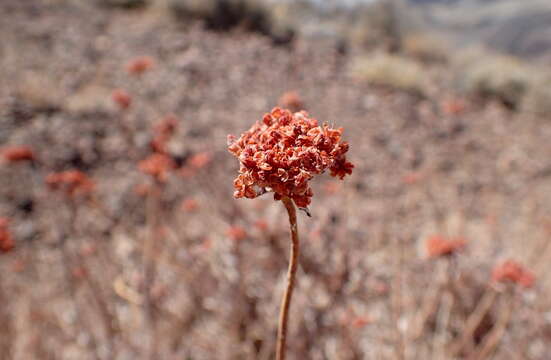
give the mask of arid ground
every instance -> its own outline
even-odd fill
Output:
[[[344,128],[344,137],[350,144],[349,158],[355,165],[353,174],[340,182],[326,174],[315,179],[310,218],[299,212],[302,251],[289,328],[289,359],[549,359],[551,347],[551,183],[551,122],[546,118],[456,93],[443,79],[449,76],[446,64],[428,65],[424,95],[371,84],[349,70],[357,51],[332,40],[296,37],[290,44],[276,45],[267,37],[238,28],[222,32],[209,31],[199,22],[178,20],[160,5],[131,10],[99,6],[91,1],[0,1],[0,151],[4,151],[0,168],[0,217],[8,219],[5,231],[15,246],[0,253],[0,359],[273,359],[278,312],[288,261],[289,231],[284,207],[269,194],[253,200],[233,198],[233,182],[240,164],[226,149],[226,134],[240,134],[280,102],[282,94],[295,91],[303,108],[321,122]],[[164,150],[174,163],[161,181],[141,172],[139,163],[153,153],[151,142],[168,115],[176,119]],[[52,173],[79,169],[93,184],[78,192],[52,184]],[[515,261],[530,280],[496,276],[494,269],[509,259]],[[463,246],[440,256],[426,242],[433,238],[458,240]],[[145,55],[151,64],[142,74],[129,72],[128,64]],[[18,160],[5,155],[12,146],[26,146],[33,154]],[[111,96],[119,88],[132,98],[127,109],[116,105]]]

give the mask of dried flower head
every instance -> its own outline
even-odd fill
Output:
[[[533,286],[535,281],[535,277],[534,274],[519,263],[513,260],[507,260],[494,268],[492,275],[492,280],[495,282],[509,282],[517,284],[523,286],[521,287],[529,288]]]
[[[292,198],[298,207],[308,207],[313,193],[309,185],[309,181],[314,175],[322,173],[328,168],[332,175],[342,179],[345,175],[352,173],[353,165],[345,159],[349,147],[348,143],[341,141],[342,129],[332,129],[326,124],[321,126],[304,111],[292,114],[289,110],[284,110],[276,107],[270,113],[266,114],[261,122],[257,122],[237,139],[233,136],[228,135],[228,150],[240,160],[239,176],[234,181],[235,192],[233,197],[240,198],[254,198],[267,191],[274,191],[274,199],[279,200],[285,196]]]
[[[12,147],[7,147],[2,150],[2,155],[7,162],[13,163],[23,161],[31,161],[35,159],[34,153],[30,147],[26,146],[10,146]]]
[[[78,170],[68,170],[63,172],[51,173],[46,178],[46,184],[53,190],[61,190],[71,196],[82,195],[86,195],[92,192],[94,188],[94,182],[84,173]]]
[[[133,59],[127,64],[126,68],[128,72],[129,73],[133,75],[140,75],[142,74],[153,67],[154,63],[153,59],[151,57],[147,56],[140,56],[142,57],[137,57]]]
[[[15,246],[15,244],[11,234],[8,229],[9,222],[8,218],[0,217],[0,253],[6,253],[12,250]]]
[[[299,111],[304,109],[304,104],[301,98],[297,92],[295,91],[288,91],[283,94],[280,98],[278,102],[281,107],[289,109],[294,112]]]
[[[447,239],[440,235],[436,235],[428,238],[426,242],[426,246],[427,252],[429,257],[435,257],[450,256],[462,250],[466,246],[466,242],[464,239],[458,238]]]
[[[172,158],[164,154],[160,153],[154,153],[146,158],[140,162],[138,166],[141,171],[153,177],[157,180],[161,182],[165,182],[167,180],[169,172],[176,167],[176,165]]]
[[[125,90],[119,89],[113,91],[112,95],[112,99],[115,103],[120,109],[125,110],[129,108],[133,99],[131,97]]]

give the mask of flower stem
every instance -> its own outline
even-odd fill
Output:
[[[297,225],[296,208],[292,199],[283,196],[282,201],[288,213],[290,225],[292,244],[291,242],[289,265],[287,276],[287,286],[284,293],[280,309],[278,331],[277,337],[276,360],[285,360],[286,340],[289,312],[293,290],[295,285],[295,277],[298,266],[299,246],[298,226]]]

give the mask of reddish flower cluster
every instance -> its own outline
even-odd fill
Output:
[[[464,248],[466,244],[465,240],[460,238],[456,238],[448,239],[438,235],[428,237],[426,244],[427,252],[429,257],[435,257],[450,256],[460,251]]]
[[[2,149],[2,155],[7,162],[13,163],[23,161],[31,161],[35,159],[34,153],[30,147],[26,146],[13,146]]]
[[[170,156],[160,153],[153,153],[145,159],[139,162],[138,166],[141,171],[153,177],[157,180],[161,182],[165,182],[167,180],[169,172],[177,166]]]
[[[174,133],[176,129],[178,122],[177,118],[173,115],[169,115],[164,118],[155,126],[153,130],[154,134],[153,140],[151,142],[151,146],[154,151],[160,153],[166,153],[166,145]]]
[[[494,268],[492,275],[492,280],[496,282],[511,282],[522,286],[526,288],[532,287],[535,281],[535,277],[533,273],[514,260],[507,260],[498,266]]]
[[[278,102],[281,107],[289,109],[294,112],[296,112],[304,109],[304,104],[298,93],[295,91],[288,91],[290,92],[285,92],[280,98]]]
[[[125,91],[121,89],[118,89],[113,91],[112,95],[112,99],[120,109],[125,110],[129,108],[131,104],[132,100],[131,96]]]
[[[348,143],[341,141],[342,129],[332,129],[327,125],[319,126],[317,120],[311,118],[305,111],[294,113],[276,107],[269,113],[265,115],[262,121],[256,123],[237,140],[234,136],[228,135],[228,150],[240,160],[239,176],[234,181],[235,192],[233,197],[240,198],[254,198],[266,191],[273,191],[275,200],[279,200],[285,196],[293,199],[298,207],[308,207],[313,193],[308,181],[316,174],[322,173],[329,168],[332,176],[336,176],[342,179],[346,175],[352,173],[353,164],[346,161],[346,153],[349,147]]]
[[[128,72],[129,73],[135,75],[140,75],[142,74],[153,67],[154,63],[153,59],[151,57],[147,56],[142,56],[131,60],[127,65],[126,68]]]
[[[94,182],[84,173],[78,170],[69,170],[61,172],[52,173],[47,176],[45,182],[53,190],[63,190],[67,194],[71,196],[90,194],[94,188]]]
[[[0,217],[0,253],[5,253],[11,251],[15,246],[14,241],[8,229],[9,222],[8,218]]]

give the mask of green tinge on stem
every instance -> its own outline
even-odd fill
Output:
[[[283,296],[280,310],[278,332],[277,337],[276,360],[285,360],[286,342],[286,337],[287,333],[289,312],[293,290],[295,285],[296,272],[298,267],[299,243],[296,209],[294,201],[287,197],[283,197],[282,201],[288,213],[290,225],[292,244],[291,242],[289,265],[287,276],[287,285]]]

